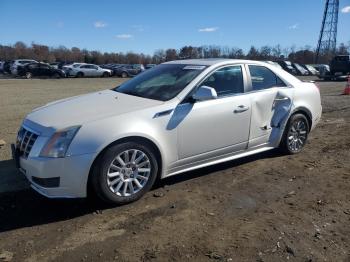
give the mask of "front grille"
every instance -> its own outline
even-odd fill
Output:
[[[35,142],[38,137],[38,135],[30,131],[23,127],[22,127],[18,133],[16,145],[16,149],[18,150],[19,154],[19,156],[24,158],[27,159],[33,146]]]

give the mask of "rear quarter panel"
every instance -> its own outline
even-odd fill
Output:
[[[312,122],[311,130],[315,128],[321,117],[322,111],[321,98],[320,93],[318,88],[314,83],[308,82],[302,82],[295,86],[294,107],[294,111],[303,110],[307,110],[311,114]]]

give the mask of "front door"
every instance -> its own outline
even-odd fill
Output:
[[[240,66],[228,66],[218,69],[206,78],[200,85],[214,88],[219,98],[206,101],[202,101],[180,104],[174,113],[178,119],[178,138],[179,156],[180,160],[189,158],[193,161],[198,161],[210,158],[213,152],[213,156],[217,156],[245,149],[248,141],[251,111],[250,98],[244,94],[244,85],[243,68]]]

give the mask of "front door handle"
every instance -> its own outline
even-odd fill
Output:
[[[249,108],[248,106],[241,105],[237,107],[234,111],[234,113],[241,113],[246,111],[250,109]]]

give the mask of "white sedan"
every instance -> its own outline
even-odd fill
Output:
[[[69,76],[82,77],[108,77],[112,75],[112,70],[102,68],[96,65],[92,64],[81,64],[79,65],[70,67],[67,72]]]
[[[151,188],[157,178],[163,178],[207,166],[278,148],[289,154],[299,153],[305,145],[309,134],[320,120],[322,110],[319,89],[314,83],[303,82],[278,67],[262,62],[242,60],[204,59],[202,60],[184,60],[165,63],[148,70],[115,88],[53,102],[33,111],[25,118],[18,134],[16,145],[12,145],[14,158],[19,168],[29,180],[33,189],[50,198],[61,197],[86,197],[89,192],[94,192],[104,200],[112,203],[121,204],[137,200]]]

